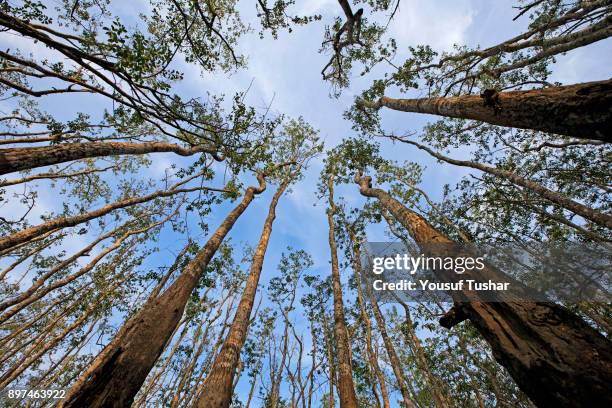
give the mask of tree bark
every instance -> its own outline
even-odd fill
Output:
[[[378,328],[382,338],[395,376],[403,399],[403,405],[408,408],[414,408],[413,398],[410,394],[400,361],[392,341],[387,331],[385,319],[379,307],[377,300],[374,295],[371,287],[366,279],[365,285],[366,289]],[[355,269],[355,273],[358,278],[358,291],[361,292],[361,285],[363,273],[360,262],[361,256],[359,245],[354,234],[349,231],[352,246],[353,256],[353,264]]]
[[[562,306],[553,303],[535,302],[472,302],[461,305],[468,318],[491,347],[496,360],[506,368],[518,385],[538,407],[606,407],[612,405],[612,396],[609,392],[609,385],[612,381],[612,343],[577,316]],[[446,235],[436,229],[423,218],[407,208],[383,190],[371,187],[371,177],[355,177],[362,195],[375,198],[407,229],[417,244],[422,247],[432,243],[453,243]],[[488,265],[483,271],[487,273],[489,269]]]
[[[352,367],[350,353],[350,345],[345,320],[339,266],[335,233],[334,213],[336,212],[336,206],[334,202],[334,193],[333,184],[334,176],[332,175],[328,180],[329,202],[329,207],[327,214],[329,229],[328,237],[331,255],[331,263],[333,287],[334,313],[334,321],[336,341],[336,350],[338,361],[338,369],[339,377],[338,392],[340,399],[340,408],[355,408],[359,407],[357,398],[355,393],[352,375]]]
[[[412,99],[395,99],[384,96],[375,102],[360,100],[356,101],[358,106],[377,109],[384,107],[399,111],[429,114],[447,117],[477,120],[495,125],[534,130],[574,137],[582,139],[593,139],[611,142],[612,116],[612,79],[578,84],[540,89],[503,92],[487,90],[481,95]]]
[[[208,147],[200,146],[185,148],[175,144],[163,142],[147,142],[139,143],[117,142],[90,142],[86,143],[67,143],[47,146],[0,149],[0,175],[18,171],[53,165],[86,158],[121,155],[140,155],[157,152],[172,152],[182,156],[187,156],[199,153],[209,153],[218,159],[214,150]]]
[[[383,403],[383,408],[390,408],[389,396],[384,375],[380,367],[372,345],[372,326],[370,318],[365,306],[360,271],[361,273],[360,261],[354,247],[354,257],[353,261],[357,287],[357,298],[362,318],[366,328],[366,349],[369,362],[373,369],[380,386]],[[353,239],[352,233],[350,238]]]
[[[331,331],[327,322],[327,318],[325,314],[320,317],[322,317],[322,326],[324,335],[324,339],[329,369],[328,408],[335,408],[335,402],[334,389],[337,389],[336,382],[337,377],[335,369],[335,361],[333,353]],[[323,310],[320,311],[324,312]]]
[[[205,245],[189,263],[170,287],[157,297],[150,297],[140,310],[122,326],[118,333],[74,384],[57,407],[125,407],[130,405],[180,321],[186,304],[201,275],[236,221],[252,201],[255,195],[261,193],[265,188],[265,179],[259,175],[259,187],[248,187],[241,201],[230,213]]]
[[[289,184],[290,178],[284,180],[275,193],[270,204],[268,214],[265,220],[261,237],[255,251],[245,287],[233,321],[221,350],[217,356],[209,373],[205,380],[197,402],[193,405],[199,408],[228,408],[231,402],[233,390],[232,386],[242,347],[246,339],[251,314],[257,290],[264,259],[276,214],[276,207],[280,198]]]

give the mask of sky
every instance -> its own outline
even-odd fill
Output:
[[[354,77],[350,87],[337,98],[331,97],[330,85],[322,81],[320,71],[330,57],[319,54],[324,26],[342,12],[336,0],[298,1],[294,10],[297,15],[322,14],[324,20],[295,28],[292,33],[280,32],[278,40],[260,40],[256,32],[240,40],[238,51],[248,56],[248,67],[231,75],[216,73],[201,74],[197,68],[184,64],[185,79],[177,89],[186,95],[232,93],[249,88],[246,103],[263,109],[270,106],[272,112],[293,117],[301,116],[318,131],[327,148],[331,148],[344,138],[355,136],[350,124],[341,115],[352,103],[354,96],[360,93],[381,70],[363,78]],[[528,20],[511,21],[516,14],[511,1],[465,0],[448,0],[430,1],[402,0],[398,12],[389,27],[389,35],[397,40],[399,49],[397,61],[401,61],[409,46],[429,44],[438,51],[451,50],[454,44],[490,46],[519,33],[525,28]],[[316,187],[323,157],[312,161],[305,178],[280,200],[259,288],[264,297],[268,280],[274,276],[280,256],[287,246],[307,251],[314,258],[314,265],[310,272],[324,277],[330,274],[327,234],[326,203],[316,199]],[[611,39],[587,47],[575,50],[559,58],[553,70],[553,80],[568,83],[607,79],[612,65]],[[470,172],[466,169],[435,163],[428,155],[406,145],[398,146],[384,141],[382,155],[390,159],[415,161],[426,167],[421,186],[434,200],[439,200],[444,184],[453,185]],[[256,246],[274,187],[270,185],[265,193],[257,197],[229,234],[233,242]],[[382,116],[385,129],[398,132],[418,131],[432,118],[424,115],[384,111]],[[82,103],[65,102],[60,98],[44,100],[43,107],[59,117],[68,117],[77,110],[98,109],[97,102],[89,100]],[[170,265],[185,242],[184,237],[178,238],[167,229],[162,232],[161,250],[153,262]],[[34,223],[43,214],[55,207],[54,192],[47,186],[40,190],[40,203],[30,215]],[[171,154],[156,154],[148,175],[158,178],[172,162],[183,159]],[[25,46],[38,56],[49,51],[40,46],[33,46],[18,39],[2,36],[0,42],[1,47]],[[216,208],[207,218],[211,229],[215,229],[235,203],[227,203]],[[119,2],[121,16],[135,16],[147,3],[140,1]],[[352,205],[360,205],[364,202],[354,185],[341,187],[337,190]],[[373,226],[367,230],[369,241],[388,241],[381,226]],[[64,249],[75,251],[86,244],[86,236],[67,241]],[[0,212],[8,214],[13,212],[18,203],[12,202],[0,208]],[[456,158],[466,157],[467,150],[459,149],[449,154]],[[247,22],[254,9],[250,4],[243,17]],[[247,382],[242,380],[237,391],[244,393]],[[0,110],[7,110],[0,102]]]

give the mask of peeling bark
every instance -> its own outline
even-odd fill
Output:
[[[384,96],[375,102],[360,100],[356,101],[358,106],[376,109],[383,107],[399,111],[429,114],[447,117],[477,120],[495,125],[534,130],[574,137],[582,139],[593,139],[611,142],[612,116],[612,80],[608,80],[540,89],[502,92],[487,89],[482,95],[413,99],[396,99]]]
[[[609,385],[612,381],[612,343],[577,316],[562,306],[553,303],[535,302],[474,302],[462,304],[462,309],[475,327],[491,347],[495,359],[506,368],[523,392],[539,407],[606,407],[612,405],[612,396],[609,392]],[[355,177],[362,195],[374,198],[396,218],[408,231],[419,246],[434,243],[453,243],[450,239],[420,216],[407,208],[383,190],[371,187],[371,177]],[[488,265],[483,271],[489,273]]]

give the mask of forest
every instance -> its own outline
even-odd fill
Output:
[[[0,407],[395,408],[529,408],[612,407],[612,38],[612,0],[0,0]],[[481,279],[511,279],[510,289],[484,296],[471,285],[412,298],[374,283],[385,261],[377,249],[394,247],[416,257],[463,256],[476,248],[497,251],[499,258],[478,258]],[[434,266],[432,276],[456,282],[459,276]],[[460,279],[476,279],[470,269]]]

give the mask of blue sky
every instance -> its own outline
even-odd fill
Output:
[[[324,20],[294,29],[293,33],[281,32],[276,42],[268,37],[263,41],[253,32],[240,41],[239,51],[248,56],[248,68],[232,75],[200,73],[197,68],[181,64],[186,79],[176,88],[187,96],[202,96],[207,92],[228,94],[250,88],[245,101],[261,109],[270,106],[272,112],[293,117],[301,116],[319,132],[328,149],[343,139],[354,135],[348,122],[341,115],[351,104],[355,95],[360,93],[382,71],[376,70],[366,78],[354,78],[350,88],[345,90],[339,98],[330,97],[330,86],[322,81],[320,72],[329,57],[319,53],[324,25],[341,12],[336,0],[301,1],[295,8],[295,14],[322,14]],[[454,44],[490,46],[519,33],[526,27],[527,18],[512,22],[515,12],[511,7],[514,2],[475,0],[448,0],[432,1],[402,0],[397,14],[389,27],[389,35],[397,39],[399,50],[397,60],[406,55],[407,47],[427,43],[439,51],[450,50]],[[288,245],[309,252],[315,261],[312,273],[329,276],[329,250],[327,239],[326,203],[317,201],[315,193],[322,157],[313,161],[304,179],[292,188],[292,192],[281,199],[262,275],[262,295],[269,279],[273,276],[281,253]],[[611,39],[584,48],[578,49],[558,58],[552,79],[565,83],[570,83],[609,78],[612,65]],[[416,161],[426,167],[421,187],[435,200],[440,198],[443,184],[454,184],[469,171],[465,169],[435,163],[427,155],[407,146],[394,146],[383,142],[383,155],[387,158]],[[233,242],[256,245],[274,187],[270,185],[266,192],[257,198],[239,220],[230,235]],[[72,95],[70,101],[58,97],[46,99],[41,105],[56,116],[68,118],[78,110],[99,111],[100,101],[89,97],[77,103]],[[385,111],[382,116],[385,129],[400,132],[417,131],[432,118],[422,115]],[[185,243],[185,237],[179,237],[164,229],[161,241],[163,250],[152,261],[169,265]],[[159,177],[169,165],[177,160],[191,162],[172,154],[155,154],[148,176]],[[33,223],[38,223],[39,216],[55,207],[54,192],[47,187],[42,187],[40,204],[31,215]],[[118,2],[122,16],[135,15],[148,7],[147,2],[140,1]],[[0,40],[0,47],[25,46],[38,56],[49,51],[37,45],[33,46],[15,38],[8,41],[5,35]],[[234,203],[226,203],[215,209],[207,220],[212,230],[217,227]],[[355,186],[338,188],[350,204],[359,205],[363,202]],[[367,231],[371,241],[387,241],[382,228],[374,226]],[[67,251],[79,249],[86,241],[82,237],[65,243]],[[469,151],[461,148],[449,155],[463,158]],[[17,203],[10,203],[0,210],[8,214],[15,209]],[[254,11],[250,2],[243,15],[246,22]],[[247,380],[240,382],[239,391],[244,392]]]

